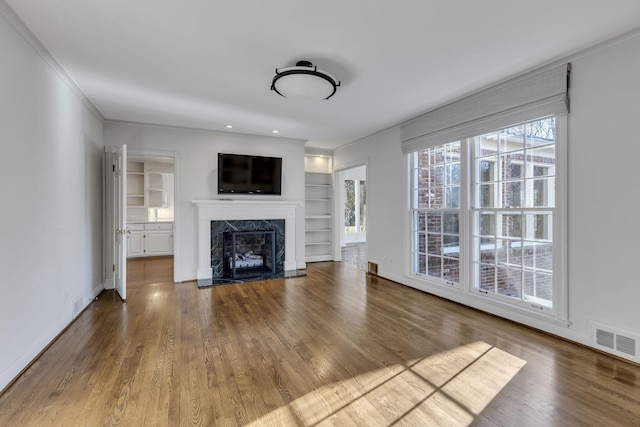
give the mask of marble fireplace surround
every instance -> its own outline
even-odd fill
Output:
[[[240,200],[193,200],[192,203],[196,205],[198,210],[198,261],[197,280],[212,279],[213,275],[211,264],[211,221],[248,220],[264,220],[285,219],[285,250],[284,271],[296,270],[297,266],[295,257],[296,227],[296,209],[300,206],[300,202],[282,201]]]

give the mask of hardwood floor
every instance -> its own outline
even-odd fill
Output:
[[[0,426],[90,426],[113,425],[138,426],[263,426],[465,425],[496,426],[640,426],[640,367],[593,351],[362,272],[354,266],[338,263],[310,263],[306,277],[198,289],[193,282],[172,285],[172,259],[147,259],[130,262],[128,300],[123,304],[112,291],[104,292],[0,398]]]

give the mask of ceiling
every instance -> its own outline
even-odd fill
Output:
[[[99,1],[77,0],[4,0],[57,60],[106,119],[206,129],[237,132],[264,135],[278,129],[278,136],[304,139],[310,147],[335,148],[394,125],[469,92],[617,36],[640,28],[640,0],[540,0],[533,2],[506,0],[316,0],[121,0]],[[327,101],[307,101],[281,98],[269,88],[276,69],[293,65],[300,59],[309,60],[342,82],[335,96]]]

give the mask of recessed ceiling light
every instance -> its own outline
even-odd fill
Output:
[[[272,133],[276,134],[280,132],[277,130],[272,130]]]
[[[233,128],[233,126],[231,125],[226,125],[225,127],[229,129]]]

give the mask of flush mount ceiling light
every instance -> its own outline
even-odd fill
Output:
[[[335,78],[325,71],[320,70],[309,61],[303,60],[297,62],[296,66],[279,69],[276,69],[276,74],[272,81],[271,89],[280,95],[286,98],[327,99],[335,94],[337,88],[341,84]]]

